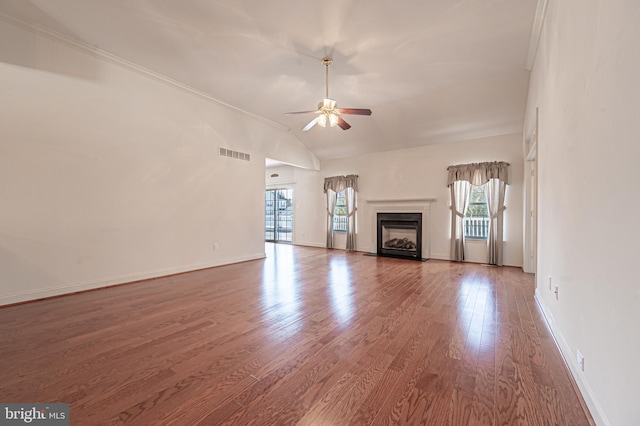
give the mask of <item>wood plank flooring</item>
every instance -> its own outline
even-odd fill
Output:
[[[384,424],[435,425],[588,425],[594,422],[584,412],[550,334],[533,300],[534,279],[517,269],[437,261],[420,262],[367,256],[335,250],[269,244],[264,259],[24,304],[0,308],[0,402],[70,402],[72,425],[380,425]]]

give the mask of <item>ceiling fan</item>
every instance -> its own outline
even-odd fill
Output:
[[[328,85],[328,71],[329,67],[333,62],[331,58],[324,58],[321,63],[325,66],[326,76],[326,86],[325,99],[318,104],[318,109],[314,111],[307,111],[289,112],[284,115],[314,113],[319,115],[305,126],[301,131],[307,131],[317,124],[323,127],[329,126],[333,127],[337,125],[344,130],[347,130],[351,127],[339,114],[371,115],[372,111],[370,109],[348,108],[338,108],[335,100],[329,98]]]

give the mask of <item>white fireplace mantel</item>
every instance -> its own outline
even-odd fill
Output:
[[[368,215],[370,223],[370,231],[371,240],[368,247],[373,247],[373,251],[375,251],[377,235],[377,213],[422,213],[422,256],[428,259],[430,256],[431,212],[431,203],[435,202],[436,198],[407,198],[405,199],[372,199],[364,200],[369,211]]]
[[[364,200],[368,204],[428,204],[437,200],[434,198],[411,198],[409,199],[374,199]]]

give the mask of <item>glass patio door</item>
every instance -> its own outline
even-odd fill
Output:
[[[265,191],[265,240],[271,242],[293,242],[293,189],[274,189]]]

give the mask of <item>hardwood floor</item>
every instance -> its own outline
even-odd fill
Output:
[[[533,300],[534,279],[517,269],[436,261],[421,262],[364,256],[358,253],[283,245],[267,245],[268,259],[237,264],[4,308],[0,308],[0,402],[70,402],[72,425],[250,425],[365,425],[372,424],[481,425],[587,425],[593,422],[584,412],[550,334]]]

